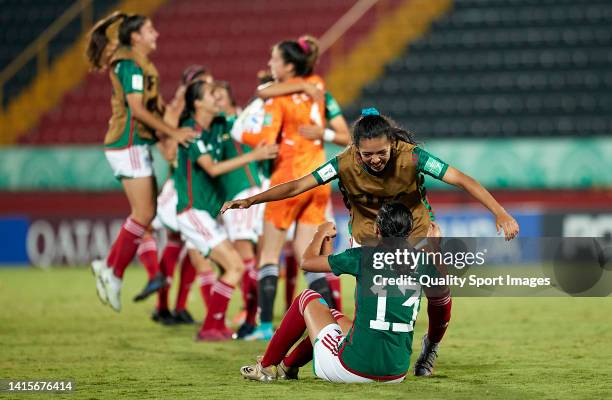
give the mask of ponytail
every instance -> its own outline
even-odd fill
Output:
[[[306,75],[312,74],[317,61],[319,56],[319,45],[317,40],[313,36],[307,35],[303,35],[298,39],[298,43],[303,50],[304,48],[307,59],[307,69],[308,71]]]
[[[304,77],[312,74],[315,65],[318,59],[319,52],[319,48],[317,40],[311,36],[304,35],[297,40],[286,40],[279,43],[276,46],[279,50],[285,64],[293,64],[295,75],[300,77]]]
[[[127,15],[118,11],[116,11],[105,18],[97,22],[88,35],[88,43],[86,51],[86,56],[91,66],[92,70],[98,71],[107,67],[111,57],[114,52],[119,41],[118,34],[119,27],[127,16]],[[114,46],[109,48],[109,45]]]

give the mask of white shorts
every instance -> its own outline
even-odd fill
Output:
[[[259,211],[264,208],[264,204],[257,204],[245,209],[235,209],[227,210],[222,216],[223,224],[231,241],[242,240],[249,240],[256,243],[260,234],[259,231],[261,223],[260,218],[263,218],[263,212]],[[242,199],[256,195],[260,192],[260,188],[256,187],[251,187],[237,194],[232,200]]]
[[[182,235],[183,239],[187,242],[188,248],[195,248],[201,252],[204,256],[208,256],[211,250],[227,239],[227,235],[222,227],[208,212],[191,208],[177,215],[179,231]]]
[[[178,196],[175,188],[173,179],[168,179],[164,184],[160,193],[157,199],[157,207],[156,216],[152,223],[152,225],[155,230],[159,230],[163,228],[169,229],[175,232],[179,231],[176,209],[178,201]]]
[[[153,176],[153,161],[149,145],[133,145],[126,148],[116,149],[109,148],[105,149],[105,155],[116,178],[139,178]]]
[[[347,370],[342,364],[339,357],[339,349],[342,342],[345,338],[342,334],[341,327],[337,324],[329,324],[320,331],[315,341],[313,352],[313,366],[315,375],[321,379],[332,382],[343,383],[360,383],[375,382],[374,380],[357,375]],[[398,383],[403,381],[404,377],[384,382],[387,383]]]

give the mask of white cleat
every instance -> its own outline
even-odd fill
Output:
[[[113,269],[107,268],[102,270],[102,278],[106,293],[107,302],[116,312],[120,312],[121,308],[121,302],[120,295],[122,284],[122,280],[114,275]]]
[[[102,278],[102,273],[104,269],[108,269],[104,260],[93,260],[91,264],[91,270],[95,278],[96,285],[96,289],[98,297],[102,303],[102,304],[106,305],[108,301],[107,299],[106,290]]]

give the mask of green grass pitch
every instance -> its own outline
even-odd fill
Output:
[[[144,282],[145,274],[141,268],[133,267],[127,271],[123,295],[123,311],[119,314],[100,304],[95,294],[93,278],[87,268],[57,268],[46,271],[32,268],[0,268],[0,379],[74,379],[77,391],[69,395],[0,394],[0,398],[60,398],[81,399],[153,398],[236,399],[315,398],[328,399],[360,398],[375,399],[519,399],[612,398],[612,298],[455,298],[451,325],[440,351],[435,377],[419,379],[409,375],[404,383],[397,385],[371,384],[333,385],[314,378],[310,364],[300,372],[300,380],[267,384],[244,381],[239,374],[239,368],[264,352],[265,343],[240,342],[214,343],[194,343],[193,338],[197,327],[162,327],[150,321],[149,314],[154,305],[154,298],[136,305],[130,300]],[[427,324],[426,312],[422,309],[417,323],[412,365],[419,352],[418,346]],[[352,316],[352,292],[354,285],[350,279],[342,279],[347,314]],[[203,308],[195,286],[189,301],[189,308],[198,319],[202,318]],[[234,315],[240,304],[239,293],[235,293],[229,316]],[[278,295],[276,316],[281,317],[283,302]]]

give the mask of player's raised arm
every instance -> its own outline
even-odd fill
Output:
[[[312,189],[320,184],[311,173],[303,177],[275,186],[263,192],[245,199],[229,201],[224,204],[221,210],[222,213],[229,209],[246,209],[253,205],[273,201],[281,200],[293,197]]]
[[[331,267],[328,261],[328,257],[332,252],[332,240],[336,235],[336,230],[335,225],[331,222],[325,222],[319,226],[312,240],[304,252],[302,264],[301,266],[302,270],[309,272],[331,272]]]
[[[492,212],[496,219],[496,226],[498,233],[503,229],[506,240],[510,240],[517,236],[519,232],[519,226],[517,222],[495,199],[479,182],[450,165],[442,178],[444,182],[455,186],[464,190],[481,203]]]

